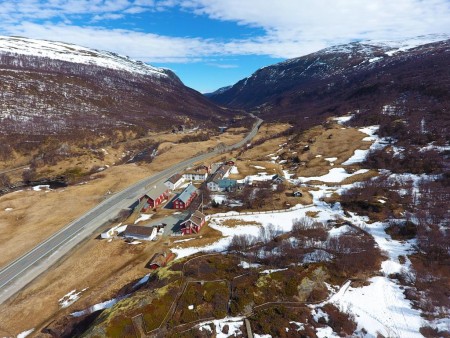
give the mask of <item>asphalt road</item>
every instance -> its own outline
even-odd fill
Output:
[[[183,170],[197,162],[203,161],[221,152],[239,148],[245,145],[255,136],[262,121],[258,118],[252,130],[243,140],[232,146],[219,150],[212,151],[181,162],[141,181],[113,195],[76,220],[70,223],[47,239],[25,254],[0,270],[0,305],[16,293],[59,260],[78,244],[88,237],[103,224],[117,215],[120,210],[130,207],[138,198],[144,194],[148,187],[165,180],[172,175]]]

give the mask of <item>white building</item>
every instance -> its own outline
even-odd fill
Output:
[[[166,187],[167,187],[172,190],[176,190],[179,187],[184,183],[184,176],[183,176],[179,174],[176,174],[172,176],[164,183]]]

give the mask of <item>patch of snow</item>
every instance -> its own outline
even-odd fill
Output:
[[[330,261],[333,259],[333,255],[323,250],[318,249],[313,251],[314,252],[306,253],[303,257],[302,263],[306,264],[308,263],[312,263]]]
[[[239,174],[239,172],[237,166],[232,166],[231,171],[230,169],[230,174]]]
[[[78,292],[76,292],[76,289],[72,290],[72,291],[65,295],[60,299],[58,301],[61,307],[61,308],[65,308],[69,306],[75,302],[80,298],[81,293],[88,289],[89,288],[85,288]]]
[[[313,309],[311,310],[311,314],[312,314],[315,321],[318,322],[320,318],[322,318],[323,317],[327,322],[329,318],[327,313],[326,313],[320,308],[316,308],[318,309]]]
[[[359,174],[365,173],[369,171],[368,169],[361,169],[353,173],[347,173],[346,169],[340,168],[334,168],[330,169],[329,173],[325,175],[316,177],[302,177],[301,180],[302,182],[315,181],[319,181],[333,183],[338,183],[349,177]]]
[[[383,59],[383,57],[374,57],[376,58],[372,58],[367,61],[370,63],[372,63]]]
[[[413,338],[422,336],[419,332],[422,322],[419,311],[412,309],[410,302],[404,298],[403,291],[392,281],[385,277],[374,277],[369,280],[370,285],[358,288],[351,288],[349,282],[337,293],[331,297],[330,302],[337,305],[341,309],[348,309],[348,311],[355,315],[359,330],[364,328],[370,335],[377,336],[378,332],[388,337]]]
[[[50,185],[36,185],[38,186],[34,186],[32,189],[32,190],[37,191],[47,190],[51,190],[50,187]]]
[[[136,241],[133,241],[129,243],[126,244],[133,245],[137,245],[143,243],[139,241],[134,240]]]
[[[188,308],[189,310],[193,310],[194,309],[194,305],[189,305]]]
[[[354,115],[348,115],[346,116],[342,116],[333,118],[337,123],[342,124],[347,122],[350,121],[353,116]]]
[[[382,199],[378,199],[377,201],[383,204],[387,203],[386,202],[386,201]]]
[[[297,331],[304,330],[304,323],[297,322],[293,321],[290,321],[289,324],[292,324],[297,325]]]
[[[106,309],[110,308],[115,305],[118,301],[126,297],[125,295],[124,297],[118,298],[114,298],[94,305],[84,310],[71,313],[72,318],[73,317],[80,317],[97,311]]]
[[[314,157],[318,158],[321,158],[323,156],[319,154]]]
[[[262,170],[267,169],[265,167],[256,165],[252,165],[254,168]]]
[[[25,331],[22,332],[18,334],[16,338],[25,338],[35,331],[35,330],[33,327],[32,329]]]
[[[249,263],[245,261],[241,261],[239,265],[240,266],[245,269],[253,268],[257,268],[261,266],[260,264],[254,263]]]
[[[332,329],[331,327],[327,326],[325,327],[320,327],[316,328],[316,334],[318,338],[339,338],[340,336],[335,333]]]
[[[174,241],[173,243],[178,243],[190,241],[196,239],[194,238],[190,238],[186,239],[183,239]]]
[[[294,177],[294,174],[290,174],[288,170],[283,170],[283,175],[288,181],[293,175]]]
[[[9,212],[13,210],[13,208],[5,208],[4,211]]]
[[[366,158],[370,150],[363,150],[357,149],[351,157],[346,161],[341,164],[344,165],[350,165],[363,162]]]
[[[215,337],[220,338],[235,337],[240,336],[243,334],[240,328],[244,326],[244,317],[226,317],[226,318],[210,321],[203,322],[197,325],[200,331],[206,330],[207,331],[212,332],[211,324],[214,324],[215,330]],[[223,334],[223,328],[227,325],[228,327],[228,334]]]
[[[259,273],[263,274],[270,274],[275,272],[284,271],[288,269],[289,268],[282,268],[278,269],[270,269],[264,270]]]
[[[325,160],[329,162],[333,162],[337,160],[337,157],[327,157],[329,158],[324,158]]]
[[[273,337],[269,334],[256,334],[256,332],[253,336],[255,337],[253,338],[271,338]]]
[[[338,228],[333,227],[330,231],[329,229],[329,235],[332,237],[337,237],[345,233],[347,233],[353,231],[353,230],[350,226],[346,225],[343,225]]]
[[[154,215],[152,214],[141,214],[139,218],[133,223],[136,224],[141,221],[145,221],[149,219]]]
[[[221,204],[226,202],[227,201],[227,197],[226,195],[218,194],[213,194],[212,196],[211,194],[211,199],[215,201],[216,203]]]
[[[147,274],[139,280],[133,287],[134,288],[136,288],[141,285],[146,283],[149,279],[150,278],[150,274]]]

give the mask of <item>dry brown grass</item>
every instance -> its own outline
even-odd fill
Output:
[[[317,218],[319,213],[318,211],[308,211],[304,214],[308,217],[313,218]]]
[[[3,320],[0,324],[0,336],[14,336],[23,331],[35,327],[37,332],[47,323],[60,316],[67,315],[71,312],[84,309],[92,305],[115,297],[118,291],[125,285],[136,280],[149,272],[144,266],[154,253],[161,251],[163,244],[159,242],[146,242],[139,245],[129,245],[120,240],[110,242],[97,240],[92,240],[86,242],[67,259],[61,262],[53,269],[42,275],[20,293],[0,306],[0,316]],[[74,304],[65,309],[60,308],[58,300],[75,288],[77,292],[85,288],[88,288]]]
[[[316,176],[327,174],[329,170],[335,166],[338,166],[352,156],[357,149],[368,149],[372,143],[361,140],[368,135],[352,128],[348,128],[342,129],[343,127],[339,125],[335,125],[327,130],[321,126],[315,127],[305,133],[300,142],[297,150],[300,160],[306,162],[306,166],[300,166],[296,175],[305,177]],[[334,165],[324,158],[338,157],[334,162]],[[309,150],[305,152],[302,151],[304,145],[309,145]],[[312,143],[308,142],[309,139]]]
[[[217,241],[223,237],[221,232],[210,227],[206,224],[201,230],[199,234],[189,235],[184,236],[180,237],[174,237],[172,243],[172,247],[177,248],[199,247],[200,248],[211,244]],[[189,239],[194,238],[191,240],[177,243],[173,243],[177,240]]]
[[[266,172],[268,174],[273,174],[273,175],[282,173],[282,167],[278,164],[272,163],[269,161],[260,161],[242,160],[238,160],[234,163],[240,173],[236,174],[231,174],[229,178],[236,179],[242,179],[246,177],[246,176],[255,175],[262,172]]]
[[[340,183],[342,185],[351,184],[357,182],[365,181],[373,177],[379,176],[378,175],[379,173],[375,170],[369,170],[368,172],[351,176],[347,178]]]
[[[0,237],[2,252],[0,259],[0,266],[6,265],[10,261],[26,252],[43,240],[97,204],[107,196],[108,191],[115,192],[119,191],[138,180],[145,177],[151,173],[143,167],[139,167],[135,165],[126,165],[112,168],[104,172],[104,177],[91,181],[86,184],[73,186],[48,192],[42,191],[34,191],[30,189],[5,195],[0,197]],[[12,208],[12,211],[5,211],[6,208]]]
[[[285,123],[263,123],[260,128],[258,132],[252,142],[255,142],[260,140],[261,139],[265,139],[270,138],[284,131],[289,129],[292,125]]]
[[[274,154],[280,149],[279,145],[283,144],[287,141],[287,137],[281,137],[279,138],[271,139],[244,152],[240,157],[244,160],[254,160],[271,161],[269,154]]]
[[[261,223],[254,221],[247,221],[240,219],[227,219],[220,223],[224,226],[231,227],[250,225],[254,225],[261,226]]]

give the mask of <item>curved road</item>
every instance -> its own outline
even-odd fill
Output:
[[[212,151],[181,162],[175,165],[141,181],[115,194],[92,209],[76,220],[70,223],[47,239],[25,254],[0,270],[0,304],[9,298],[20,290],[35,278],[48,269],[78,244],[88,237],[100,226],[117,214],[120,210],[127,208],[147,190],[146,187],[165,180],[172,175],[183,170],[197,162],[203,161],[212,156],[216,155],[221,152],[239,148],[243,146],[247,143],[255,136],[263,120],[255,117],[256,121],[251,131],[244,139],[237,143],[224,149],[217,149]]]

